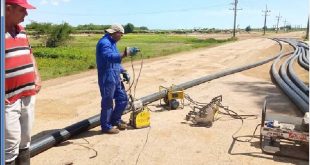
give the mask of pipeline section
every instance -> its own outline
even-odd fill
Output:
[[[296,40],[280,39],[278,40],[284,42],[285,42],[291,45],[295,50],[287,60],[281,65],[280,70],[280,75],[278,72],[276,68],[276,67],[280,61],[284,56],[284,55],[279,56],[273,63],[271,69],[272,75],[277,83],[284,92],[292,101],[299,109],[302,113],[305,113],[309,111],[309,96],[305,93],[309,91],[309,87],[308,86],[305,90],[300,87],[301,86],[296,83],[293,82],[300,81],[302,80],[295,80],[291,77],[297,77],[293,70],[292,64],[290,64],[294,58],[301,57],[303,52],[301,47],[298,46],[298,42]],[[287,69],[288,71],[290,76],[287,75]]]
[[[59,130],[53,133],[45,135],[41,138],[35,139],[31,142],[30,151],[31,158],[32,157],[58,144],[69,139],[69,138],[87,130],[91,129],[100,125],[100,115],[96,115]],[[253,64],[248,65],[231,69],[225,70],[221,72],[213,74],[200,78],[174,86],[176,90],[189,88],[206,82],[215,79],[242,71],[267,63],[275,59],[282,54],[282,44],[278,41],[274,40],[279,43],[280,47],[280,53],[272,57]],[[144,106],[145,105],[163,98],[167,92],[165,89],[160,92],[154,93],[141,98],[140,100]]]
[[[184,90],[189,88],[206,82],[212,80],[228,75],[232,74],[256,67],[263,64],[267,63],[275,59],[283,53],[282,46],[280,42],[276,40],[273,40],[279,43],[280,47],[280,53],[279,53],[275,56],[261,61],[256,63],[244,66],[231,69],[225,70],[221,72],[213,74],[196,79],[177,85],[173,87],[173,90]],[[168,91],[164,90],[160,92],[159,92],[140,98],[141,102],[142,100],[143,105],[146,105],[150,103],[158,100],[164,97]]]
[[[293,56],[293,57],[290,61],[288,65],[288,69],[287,71],[288,75],[296,85],[300,88],[302,92],[308,96],[309,96],[309,87],[298,77],[297,76],[294,70],[293,65],[293,64],[297,62],[297,59],[299,55],[300,57],[300,53],[298,56]],[[301,52],[301,48],[299,48],[299,53]]]

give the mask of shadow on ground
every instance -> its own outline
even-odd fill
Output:
[[[265,82],[255,81],[257,82],[243,82],[225,83],[228,85],[234,86],[234,91],[241,93],[239,92],[247,93],[254,96],[259,96],[264,99],[256,102],[257,105],[263,107],[263,105],[266,98],[267,100],[267,112],[276,113],[299,116],[303,116],[303,114],[289,98],[281,91],[278,87],[271,83]]]

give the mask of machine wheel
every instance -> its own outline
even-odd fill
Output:
[[[265,120],[266,116],[266,111],[267,103],[267,99],[265,99],[262,110],[261,124],[261,128],[264,127]],[[261,132],[260,134],[260,146],[262,150],[263,151],[264,151],[263,146],[263,137],[265,139],[262,134]]]
[[[174,99],[170,100],[170,104],[169,102],[171,110],[176,110],[179,106],[180,105],[179,101],[175,100],[177,99]]]

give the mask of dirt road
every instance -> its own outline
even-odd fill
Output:
[[[132,165],[136,164],[143,165],[169,165],[242,164],[309,164],[307,162],[262,154],[259,145],[259,139],[255,138],[249,143],[233,142],[232,135],[242,126],[240,121],[225,117],[215,122],[211,128],[201,127],[193,127],[183,119],[191,109],[187,105],[183,110],[164,111],[158,106],[159,102],[154,102],[149,107],[151,111],[151,128],[125,130],[116,135],[101,134],[98,126],[40,154],[31,159],[33,165],[51,164],[60,165],[66,164],[83,165],[107,164],[121,165]],[[215,47],[177,54],[171,56],[148,60],[144,60],[142,73],[136,91],[135,97],[139,98],[158,91],[159,85],[168,86],[181,83],[226,69],[252,63],[265,58],[273,56],[279,51],[279,47],[274,41],[263,38],[257,38],[243,40]],[[258,115],[258,119],[249,119],[245,121],[241,131],[235,136],[248,136],[244,139],[249,138],[260,121],[261,109],[266,96],[274,98],[270,111],[295,115],[300,115],[296,108],[281,91],[281,90],[272,83],[269,75],[270,63],[253,69],[214,80],[186,90],[187,94],[197,101],[208,102],[215,96],[222,95],[223,99],[222,104],[241,114],[251,114]],[[95,115],[100,112],[100,96],[97,83],[97,73],[95,69],[84,73],[43,82],[43,87],[37,98],[36,117],[33,133],[35,137],[54,131]],[[140,68],[140,61],[133,63],[136,71]],[[127,63],[123,66],[130,71],[131,64]],[[123,117],[128,121],[129,113]]]

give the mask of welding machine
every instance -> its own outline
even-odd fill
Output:
[[[150,125],[150,110],[147,106],[143,106],[140,100],[134,102],[132,108],[132,112],[130,116],[129,123],[129,124],[135,128],[142,128],[149,127]]]
[[[160,86],[159,89],[160,92],[164,90],[166,90],[166,95],[163,99],[164,103],[169,107],[169,110],[174,110],[178,108],[181,101],[182,107],[181,107],[183,110],[184,106],[184,90],[174,90],[174,85],[173,85],[169,88],[165,88],[167,87]],[[162,105],[161,103],[161,99],[160,101],[160,105]]]

